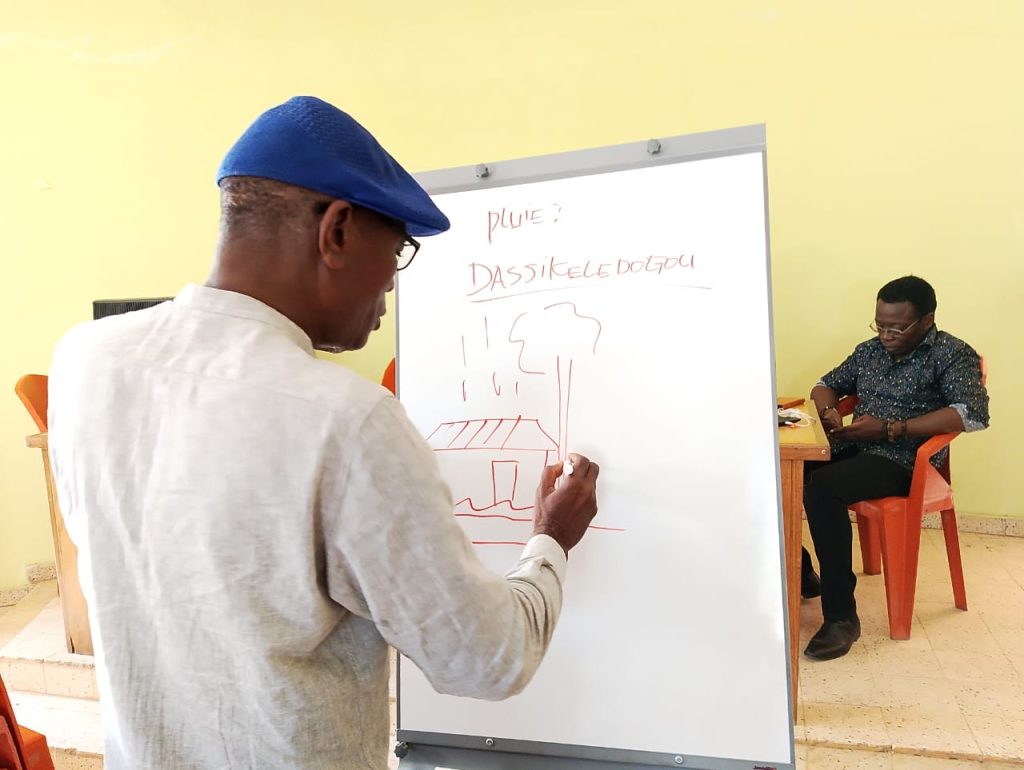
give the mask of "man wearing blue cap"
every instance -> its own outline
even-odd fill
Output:
[[[105,730],[106,768],[385,768],[388,727],[388,645],[413,659],[440,693],[501,699],[525,688],[544,655],[560,610],[566,557],[596,513],[597,464],[573,454],[574,471],[555,489],[562,465],[546,469],[537,493],[534,536],[504,579],[485,570],[452,515],[452,500],[432,453],[391,395],[314,352],[360,349],[379,323],[397,271],[408,265],[420,246],[415,238],[445,231],[450,224],[412,177],[352,118],[317,98],[298,97],[259,116],[227,154],[218,174],[223,218],[215,262],[207,285],[186,287],[171,303],[77,327],[57,347],[50,378],[50,444],[60,501],[80,555],[80,574],[90,609]]]

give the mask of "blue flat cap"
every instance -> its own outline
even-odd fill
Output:
[[[261,114],[227,153],[217,173],[217,183],[230,176],[250,176],[271,179],[320,192],[373,210],[404,223],[409,236],[427,236],[437,234],[450,228],[449,220],[435,205],[428,194],[402,166],[353,118],[325,101],[309,96],[298,96]]]

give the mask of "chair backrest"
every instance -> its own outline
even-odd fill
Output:
[[[392,394],[396,394],[396,359],[392,358],[390,362],[386,368],[381,381],[381,385],[389,390]]]
[[[2,680],[0,678],[0,768],[15,770],[23,770],[24,766],[23,761],[25,750],[17,723],[14,716],[13,708]]]
[[[29,374],[20,378],[16,384],[15,391],[41,432],[47,432],[48,384],[48,379],[47,375]]]
[[[846,417],[853,413],[853,411],[859,401],[859,397],[852,395],[843,397],[838,401],[837,409],[841,416]]]
[[[24,770],[24,766],[19,756],[14,736],[19,731],[16,727],[12,729],[5,719],[0,719],[0,770]]]

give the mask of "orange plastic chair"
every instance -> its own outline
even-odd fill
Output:
[[[15,719],[12,705],[2,679],[0,679],[0,769],[5,770],[54,770],[54,766],[45,737],[41,734],[18,725]]]
[[[884,571],[884,577],[890,637],[895,640],[910,639],[916,588],[923,514],[940,511],[955,604],[958,609],[968,610],[951,480],[949,455],[940,469],[929,462],[934,455],[953,441],[959,433],[934,435],[919,447],[915,460],[909,496],[884,498],[863,501],[850,506],[856,515],[865,574],[876,575]],[[843,417],[851,414],[859,399],[854,395],[840,399],[838,410]],[[987,378],[986,362],[981,358],[981,378],[983,385]]]
[[[29,374],[20,378],[15,387],[15,392],[23,403],[41,432],[47,432],[48,384],[48,379],[47,375]]]
[[[392,394],[396,395],[396,359],[392,358],[390,362],[386,368],[381,381],[381,385],[389,390]]]

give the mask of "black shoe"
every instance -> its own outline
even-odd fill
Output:
[[[809,599],[821,596],[821,583],[818,575],[812,569],[803,573],[801,579],[801,597],[804,599]]]
[[[806,657],[820,661],[836,659],[847,654],[855,641],[859,639],[861,630],[858,617],[854,614],[848,619],[837,621],[826,620],[818,631],[809,642],[804,652]]]

